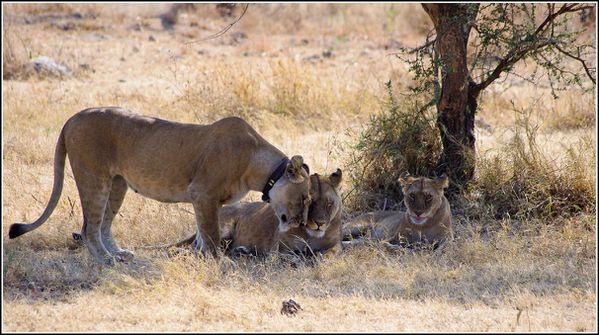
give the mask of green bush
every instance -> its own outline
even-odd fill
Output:
[[[366,129],[360,133],[358,141],[352,145],[348,163],[346,167],[353,187],[347,195],[346,203],[348,207],[357,210],[390,209],[397,208],[403,199],[401,188],[397,180],[403,171],[408,171],[411,175],[424,176],[433,176],[441,151],[441,144],[439,131],[436,127],[434,108],[425,108],[423,103],[412,97],[401,101],[393,93],[391,82],[387,82],[388,97],[383,103],[383,109],[381,113],[372,117]]]

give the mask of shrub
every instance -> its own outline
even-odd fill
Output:
[[[399,207],[403,198],[400,185],[397,180],[404,171],[416,176],[433,176],[441,151],[440,135],[435,122],[434,113],[415,98],[400,101],[395,97],[390,82],[386,82],[388,97],[383,103],[384,109],[381,114],[372,116],[369,125],[360,134],[357,143],[352,145],[349,161],[347,168],[353,188],[347,195],[347,201],[348,207],[358,210],[385,209]]]
[[[488,153],[479,157],[477,168],[478,174],[473,189],[480,194],[480,200],[490,211],[495,218],[505,218],[512,217],[519,219],[535,217],[552,218],[577,214],[582,212],[594,214],[596,194],[594,174],[596,166],[596,152],[593,139],[583,138],[566,150],[566,156],[560,160],[556,157],[550,157],[540,146],[537,139],[539,126],[531,124],[529,113],[518,113],[511,140],[495,153]]]

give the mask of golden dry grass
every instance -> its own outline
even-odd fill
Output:
[[[156,15],[165,11],[169,5],[101,4],[3,4],[3,54],[4,70],[16,71],[31,58],[43,55],[62,61],[75,70],[74,77],[60,79],[32,76],[19,80],[3,80],[3,169],[2,194],[3,298],[2,321],[4,331],[481,331],[597,331],[596,212],[553,218],[550,222],[534,217],[495,219],[482,208],[456,207],[456,240],[438,257],[427,252],[390,254],[375,247],[357,248],[330,260],[293,267],[275,257],[264,260],[203,259],[192,256],[169,257],[166,252],[142,247],[174,242],[196,228],[190,204],[163,204],[129,192],[114,226],[114,236],[124,246],[137,252],[135,261],[110,268],[94,265],[86,249],[75,246],[70,233],[81,229],[81,213],[77,192],[69,167],[61,200],[50,220],[40,228],[15,240],[7,240],[8,226],[14,222],[31,222],[42,212],[51,191],[54,144],[64,122],[75,112],[91,106],[119,105],[149,115],[184,122],[206,123],[231,114],[244,117],[271,142],[290,155],[302,154],[313,171],[324,173],[346,165],[348,143],[353,143],[370,116],[380,112],[385,94],[384,83],[391,78],[399,91],[411,82],[405,66],[386,49],[390,36],[406,45],[416,45],[431,26],[418,4],[253,4],[244,19],[222,38],[188,45],[184,43],[215,33],[228,23],[211,7],[199,5],[195,11],[183,12],[173,34],[163,30]],[[554,101],[546,88],[519,83],[484,92],[479,118],[493,126],[493,130],[477,129],[481,162],[504,149],[513,137],[514,109],[528,109],[544,121],[538,138],[547,157],[567,157],[571,147],[584,163],[596,156],[596,102],[593,98],[571,91]],[[79,12],[85,19],[55,18],[75,22],[74,28],[62,30],[46,19],[27,24],[22,19]],[[294,318],[280,315],[281,302],[292,297],[304,307]],[[596,166],[578,171],[587,184],[596,184]],[[240,42],[231,41],[231,34],[242,30],[248,37]],[[324,50],[332,50],[332,57],[323,57]],[[549,160],[558,167],[561,160]],[[259,199],[254,192],[247,199]],[[346,178],[344,191],[351,186]],[[79,66],[86,63],[93,71]]]

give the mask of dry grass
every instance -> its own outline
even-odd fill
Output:
[[[203,259],[192,256],[168,257],[165,252],[142,247],[173,242],[195,229],[191,205],[161,203],[129,193],[113,227],[116,240],[137,253],[134,262],[109,268],[94,265],[87,251],[74,245],[70,233],[81,229],[81,212],[76,187],[68,167],[62,197],[52,217],[43,227],[16,240],[8,240],[6,231],[12,222],[31,222],[42,212],[52,188],[53,149],[62,124],[75,112],[90,106],[120,105],[146,114],[179,121],[205,123],[229,115],[241,115],[257,128],[266,138],[289,155],[302,154],[313,171],[323,173],[346,167],[350,148],[371,117],[386,109],[385,81],[391,80],[399,91],[411,82],[404,65],[385,49],[390,37],[410,46],[421,40],[430,23],[417,4],[292,4],[253,4],[246,17],[223,38],[187,45],[190,40],[205,37],[221,29],[228,21],[203,4],[194,11],[182,13],[174,33],[163,31],[158,17],[169,5],[103,4],[3,4],[3,70],[43,54],[76,68],[85,63],[92,69],[64,79],[32,77],[3,80],[3,208],[2,212],[3,250],[3,330],[10,331],[515,331],[596,331],[596,214],[593,206],[565,215],[497,215],[480,196],[467,203],[454,203],[457,239],[439,257],[427,252],[390,254],[375,247],[357,248],[331,260],[292,267],[276,257],[264,260]],[[507,146],[514,137],[515,109],[532,110],[544,120],[535,137],[547,169],[557,171],[567,165],[573,178],[558,180],[560,194],[584,192],[596,197],[596,156],[595,99],[572,92],[557,100],[551,99],[546,88],[521,83],[485,93],[478,116],[493,126],[492,130],[477,129],[481,165],[488,174],[480,175],[482,188],[491,194],[516,172],[488,162],[498,153],[523,158]],[[281,301],[292,298],[304,307],[295,318],[280,315]],[[47,17],[52,14],[75,24],[65,31]],[[242,30],[248,38],[235,42],[229,36]],[[83,19],[63,18],[81,12]],[[346,193],[351,189],[348,177],[343,186]],[[331,58],[322,54],[331,49]],[[259,199],[253,192],[248,199]]]

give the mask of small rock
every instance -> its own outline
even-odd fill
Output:
[[[50,75],[59,77],[72,75],[72,70],[68,66],[63,63],[59,63],[50,58],[46,56],[41,56],[32,60],[31,64],[33,68],[38,74],[42,73]]]
[[[158,16],[160,17],[162,26],[166,30],[172,30],[174,29],[174,25],[177,23],[178,19],[178,15],[177,10],[171,10],[168,12],[164,13]]]
[[[322,55],[325,59],[326,58],[331,58],[333,54],[331,49],[328,49],[326,50],[322,53]]]
[[[295,316],[296,313],[304,309],[298,303],[291,299],[287,300],[283,300],[282,305],[281,314],[289,316]]]
[[[141,31],[142,29],[142,25],[140,23],[136,23],[129,27],[130,30],[137,31]]]
[[[86,40],[97,41],[102,41],[107,40],[110,38],[107,36],[102,34],[94,33],[96,32],[88,34],[87,34],[83,36]]]
[[[152,35],[151,34],[148,38],[148,40],[153,42],[156,41],[156,38]]]
[[[224,18],[229,17],[233,17],[233,13],[236,6],[236,4],[234,3],[218,3],[217,5],[216,3],[216,8],[220,16]]]
[[[231,35],[231,43],[234,44],[238,44],[242,42],[243,40],[247,39],[247,35],[245,33],[241,32],[236,32],[232,34]]]
[[[314,55],[306,57],[302,60],[312,63],[315,63],[321,60],[321,57],[318,55]]]
[[[79,64],[79,69],[85,71],[90,71],[94,73],[96,72],[95,69],[92,68],[89,64],[85,63],[83,64]]]
[[[140,51],[140,49],[135,46],[132,48],[132,52],[136,53]]]
[[[70,21],[65,21],[67,22],[61,22],[50,24],[55,27],[56,27],[61,30],[66,31],[71,30],[75,28],[75,24],[74,23]]]

